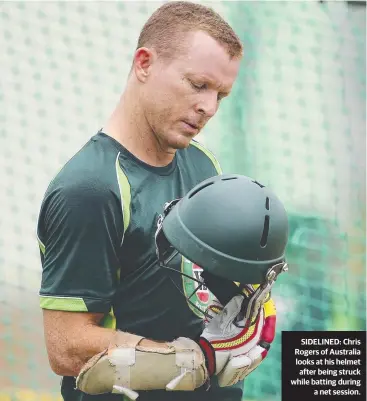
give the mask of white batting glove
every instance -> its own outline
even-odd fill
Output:
[[[206,358],[207,367],[210,377],[216,373],[220,387],[231,386],[242,380],[258,366],[266,356],[275,335],[275,330],[276,314],[274,302],[271,298],[261,307],[256,318],[249,327],[244,328],[244,323],[243,310],[241,314],[241,306],[245,299],[243,295],[236,295],[224,308],[217,300],[210,306],[207,311],[211,318],[205,321],[206,326],[199,340],[200,345]]]

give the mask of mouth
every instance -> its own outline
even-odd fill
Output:
[[[194,130],[197,130],[197,132],[200,128],[200,126],[194,123],[190,122],[184,120],[183,122],[189,127]]]

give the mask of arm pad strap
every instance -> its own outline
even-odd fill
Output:
[[[208,380],[208,375],[204,356],[198,344],[187,338],[179,338],[168,344],[169,348],[161,347],[148,348],[137,344],[144,338],[126,333],[118,332],[116,339],[108,349],[96,355],[85,364],[78,375],[76,383],[78,389],[88,394],[98,394],[114,392],[124,393],[129,396],[134,395],[128,390],[154,390],[163,389],[170,390],[191,391],[203,385]]]

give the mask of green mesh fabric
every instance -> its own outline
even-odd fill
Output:
[[[280,401],[281,330],[356,330],[365,329],[365,93],[365,8],[361,6],[349,7],[343,2],[324,3],[306,2],[212,2],[211,6],[221,13],[233,26],[245,44],[245,59],[231,97],[223,101],[222,108],[198,138],[217,155],[223,171],[249,175],[272,187],[284,202],[290,215],[289,272],[279,279],[273,293],[278,312],[277,336],[268,358],[245,382],[245,400]],[[50,371],[45,350],[38,294],[40,275],[39,252],[35,230],[40,203],[48,183],[67,159],[92,135],[101,127],[115,105],[125,84],[140,29],[148,17],[163,2],[0,2],[0,148],[1,180],[0,203],[0,401],[57,400],[60,379]]]

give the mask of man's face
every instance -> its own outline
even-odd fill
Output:
[[[178,49],[172,60],[156,59],[150,68],[149,77],[143,87],[142,99],[147,120],[162,148],[168,151],[187,147],[192,139],[196,136],[209,120],[217,112],[221,99],[228,95],[237,76],[240,64],[240,59],[231,59],[225,49],[206,33],[200,31],[187,35],[187,45],[182,53]]]

